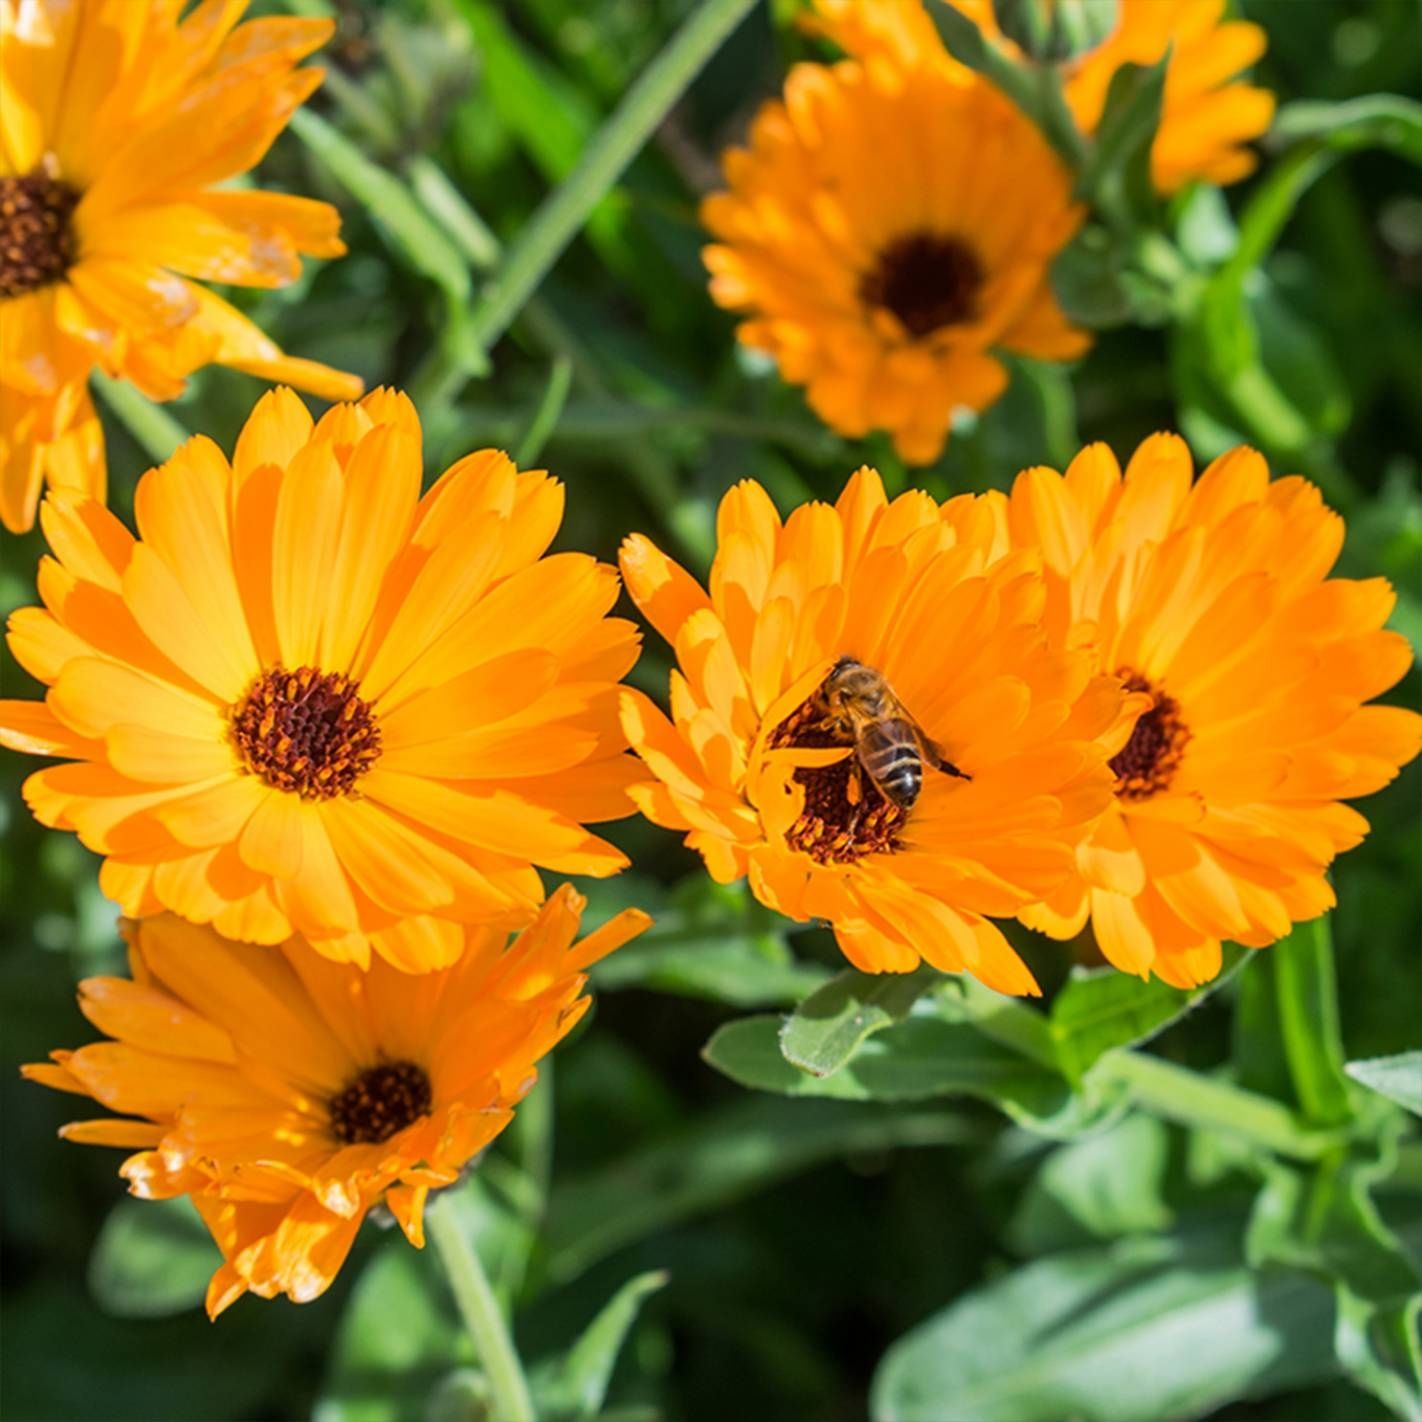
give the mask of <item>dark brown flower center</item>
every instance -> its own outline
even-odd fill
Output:
[[[332,1133],[343,1144],[382,1143],[429,1113],[432,1099],[430,1081],[425,1071],[413,1062],[401,1060],[377,1065],[362,1072],[328,1103]]]
[[[1126,745],[1108,763],[1118,778],[1116,796],[1129,800],[1145,799],[1167,788],[1178,768],[1191,734],[1181,717],[1179,704],[1143,676],[1129,668],[1120,668],[1117,673],[1128,691],[1149,693],[1154,699],[1154,706],[1139,718]]]
[[[0,176],[0,298],[13,298],[59,280],[74,262],[76,252],[71,217],[80,195],[71,187],[39,169],[23,177]]]
[[[825,708],[818,691],[773,731],[766,741],[768,749],[850,747],[847,757],[826,767],[798,767],[793,773],[793,780],[805,789],[804,810],[786,835],[787,845],[824,865],[853,863],[868,854],[898,849],[898,833],[907,817],[905,812],[886,798],[863,770],[849,734],[824,724]]]
[[[340,673],[323,673],[309,666],[290,671],[278,666],[262,674],[232,712],[232,738],[246,768],[270,787],[298,794],[305,799],[327,799],[347,794],[380,755],[381,733],[372,707],[357,694],[355,682]]]
[[[879,253],[875,266],[862,277],[858,294],[867,305],[890,310],[913,337],[922,338],[942,327],[974,319],[984,274],[979,258],[965,243],[951,236],[924,232],[906,235],[892,241]]]

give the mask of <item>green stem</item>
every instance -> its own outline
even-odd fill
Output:
[[[515,452],[515,463],[521,468],[529,468],[537,459],[557,423],[566,401],[572,378],[572,363],[566,356],[559,355],[554,358],[543,396]]]
[[[541,205],[509,250],[501,271],[471,318],[474,338],[487,350],[503,333],[595,207],[728,34],[751,9],[756,0],[705,0],[630,88],[619,106],[593,139],[578,165]]]
[[[1329,921],[1326,917],[1296,926],[1291,934],[1272,949],[1265,960],[1274,976],[1281,1039],[1295,1094],[1306,1118],[1317,1126],[1337,1126],[1352,1119],[1352,1107],[1344,1063],[1336,990],[1336,977]]]
[[[1102,1058],[1096,1072],[1099,1077],[1125,1085],[1134,1103],[1152,1114],[1185,1125],[1223,1131],[1243,1136],[1277,1154],[1296,1159],[1315,1160],[1338,1145],[1342,1138],[1338,1132],[1315,1130],[1301,1124],[1295,1114],[1278,1102],[1146,1054],[1117,1051]]]
[[[412,189],[431,215],[443,224],[448,235],[458,246],[472,267],[481,272],[492,270],[499,260],[501,249],[497,236],[435,161],[427,155],[421,154],[411,159],[405,170]]]
[[[426,1213],[428,1234],[438,1252],[464,1323],[490,1385],[494,1415],[501,1422],[535,1422],[535,1412],[522,1367],[498,1303],[476,1251],[450,1203],[437,1201]]]
[[[965,975],[962,979],[962,999],[976,1028],[987,1037],[1013,1049],[1023,1056],[1053,1071],[1060,1071],[1060,1064],[1048,1019],[1034,1009],[997,993]]]
[[[103,402],[153,460],[157,463],[165,462],[189,437],[189,431],[166,411],[143,395],[136,387],[125,381],[113,379],[96,370],[93,375],[94,386]]]

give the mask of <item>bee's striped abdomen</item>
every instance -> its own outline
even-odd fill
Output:
[[[911,809],[918,797],[922,783],[922,761],[917,740],[910,725],[899,717],[871,723],[863,728],[860,739],[859,755],[866,772],[885,797],[902,810]]]

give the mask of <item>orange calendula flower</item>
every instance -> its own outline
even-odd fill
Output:
[[[68,1140],[135,1150],[120,1168],[132,1194],[147,1200],[190,1196],[225,1258],[207,1290],[207,1311],[214,1317],[247,1292],[307,1302],[323,1293],[337,1275],[367,1211],[383,1202],[416,1248],[423,1245],[423,1212],[430,1192],[454,1183],[463,1167],[500,1133],[537,1079],[537,1063],[581,1018],[592,1000],[582,995],[587,967],[646,928],[649,917],[631,908],[575,943],[584,900],[565,885],[515,940],[493,929],[461,930],[464,950],[455,965],[415,979],[377,962],[368,973],[323,959],[294,938],[275,950],[238,943],[167,914],[127,926],[132,980],[100,976],[81,983],[79,1001],[86,1018],[110,1038],[23,1068],[24,1076],[48,1086],[92,1098],[122,1116],[75,1122],[60,1131]]]
[[[943,449],[955,408],[984,409],[1002,394],[1008,378],[994,348],[1054,360],[1074,358],[1089,346],[1089,336],[1069,325],[1049,288],[1048,267],[1082,221],[1066,170],[1029,121],[991,86],[956,79],[935,68],[844,63],[833,66],[799,65],[788,76],[783,101],[767,102],[753,123],[748,149],[730,149],[723,163],[729,190],[706,198],[701,217],[718,242],[704,249],[715,302],[744,315],[738,339],[773,356],[784,380],[805,386],[809,404],[830,427],[854,438],[884,428],[905,461],[929,464]]]
[[[1334,905],[1325,871],[1335,855],[1359,843],[1368,823],[1340,800],[1378,791],[1422,748],[1422,717],[1404,708],[1363,705],[1403,677],[1413,657],[1403,636],[1382,629],[1396,599],[1387,581],[1328,578],[1345,532],[1314,486],[1295,476],[1271,481],[1262,456],[1242,447],[1213,462],[1194,485],[1190,453],[1176,435],[1157,435],[1139,447],[1123,476],[1109,449],[1091,445],[1061,475],[1049,469],[1028,469],[1015,482],[1006,513],[1013,542],[1042,552],[1049,584],[1048,619],[1096,648],[1100,666],[1154,699],[1111,764],[1117,776],[1115,799],[1077,852],[1077,875],[1022,919],[1056,936],[1070,937],[1090,918],[1102,951],[1118,968],[1184,987],[1208,981],[1220,970],[1222,939],[1263,947]]]
[[[360,380],[310,361],[287,358],[257,327],[197,280],[275,288],[299,275],[301,253],[327,258],[344,252],[335,208],[303,197],[217,186],[255,166],[322,76],[319,69],[295,67],[331,34],[332,23],[321,19],[263,18],[239,25],[247,0],[185,7],[170,0],[0,0],[0,500],[0,522],[15,532],[30,528],[43,482],[104,497],[103,440],[84,385],[93,367],[132,381],[154,399],[172,399],[195,368],[213,361],[336,399],[360,395]]]
[[[1034,978],[987,916],[1009,916],[1072,871],[1074,842],[1111,799],[1109,756],[1120,749],[1145,698],[1124,696],[1116,679],[1094,673],[1090,654],[1050,645],[1041,631],[1045,591],[1034,552],[1002,554],[1001,524],[990,502],[965,495],[942,506],[918,491],[888,502],[878,474],[865,468],[850,480],[836,505],[805,504],[783,523],[763,489],[749,480],[732,489],[721,504],[709,595],[640,534],[625,541],[621,561],[628,592],[675,651],[670,720],[641,693],[623,693],[623,726],[656,781],[631,792],[649,820],[682,831],[720,883],[746,875],[759,900],[798,921],[827,920],[848,960],[865,971],[909,972],[923,960],[945,971],[966,971],[1004,993],[1036,993]]]
[[[1272,121],[1276,101],[1271,93],[1241,81],[1239,76],[1264,54],[1268,38],[1260,25],[1226,18],[1227,0],[1119,0],[1118,21],[1108,40],[1064,65],[1065,97],[1079,127],[1089,135],[1099,125],[1112,75],[1124,64],[1153,65],[1172,47],[1161,120],[1151,156],[1154,183],[1169,194],[1195,178],[1226,185],[1247,176],[1256,166],[1255,155],[1243,146],[1263,135]],[[948,54],[922,0],[815,0],[815,16],[809,23],[855,57],[866,61],[878,56],[902,67],[925,63],[964,78],[969,72]],[[952,4],[1013,55],[1017,48],[1001,37],[991,0],[951,0]]]
[[[609,875],[627,861],[582,825],[632,813],[625,787],[641,774],[618,727],[617,683],[639,654],[636,627],[606,615],[619,593],[616,570],[575,552],[543,557],[562,520],[563,487],[542,472],[518,472],[505,454],[486,450],[459,461],[421,498],[421,427],[407,398],[384,390],[329,411],[317,425],[290,390],[261,399],[228,460],[210,440],[196,436],[136,487],[137,539],[96,500],[52,490],[40,513],[52,551],[38,573],[44,608],[19,609],[9,623],[15,658],[49,689],[43,702],[0,701],[0,745],[72,761],[30,775],[23,793],[41,823],[73,831],[104,859],[99,882],[131,918],[169,910],[237,939],[275,945],[299,931],[320,953],[365,965],[371,948],[409,972],[442,967],[459,955],[466,923],[524,924],[543,897],[535,864],[564,873]]]

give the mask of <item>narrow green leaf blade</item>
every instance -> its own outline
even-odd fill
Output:
[[[613,1295],[564,1356],[536,1373],[530,1382],[540,1418],[592,1418],[601,1410],[619,1353],[646,1299],[666,1285],[670,1276],[664,1271],[649,1271],[627,1281]]]
[[[1291,934],[1268,950],[1267,964],[1274,977],[1279,1028],[1295,1093],[1305,1117],[1323,1126],[1345,1123],[1352,1115],[1338,1012],[1336,977],[1329,920],[1325,917],[1295,926]]]
[[[922,995],[944,980],[941,974],[924,966],[913,973],[872,975],[851,970],[843,972],[804,999],[784,1023],[779,1036],[781,1052],[789,1063],[815,1077],[829,1077],[845,1065],[871,1035],[903,1019]]]
[[[1348,1076],[1416,1115],[1422,1116],[1422,1049],[1385,1057],[1359,1060],[1347,1063],[1345,1069]]]

